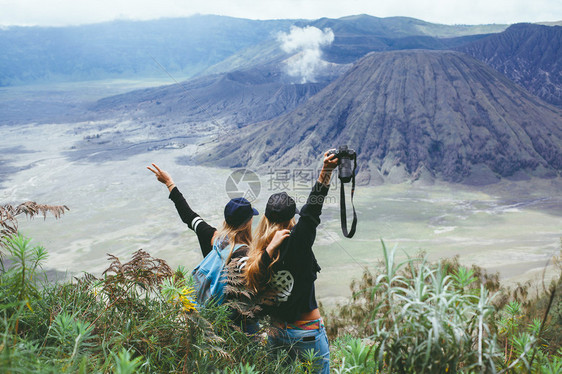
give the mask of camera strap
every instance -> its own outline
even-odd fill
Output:
[[[347,227],[346,207],[345,198],[345,194],[344,187],[345,183],[340,179],[341,188],[340,199],[340,207],[341,223],[342,231],[345,237],[349,238],[353,237],[356,230],[357,217],[353,201],[354,194],[355,188],[355,174],[357,165],[356,158],[354,158],[354,166],[351,180],[352,184],[351,189],[351,202],[353,210],[353,219],[349,233]]]

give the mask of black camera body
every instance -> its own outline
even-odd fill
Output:
[[[349,149],[347,145],[341,145],[337,149],[333,149],[328,152],[328,155],[334,154],[338,160],[338,176],[340,180],[344,183],[348,183],[354,176],[354,167],[351,162],[356,160],[356,153],[353,149]]]

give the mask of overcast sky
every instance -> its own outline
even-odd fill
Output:
[[[121,19],[145,20],[166,17],[178,17],[196,14],[215,14],[254,19],[295,18],[315,19],[322,17],[336,18],[356,14],[368,14],[379,17],[400,16],[412,17],[435,23],[452,24],[482,24],[493,23],[508,24],[521,22],[557,21],[562,20],[562,0],[393,0],[232,0],[36,0],[0,0],[0,25],[46,25],[53,26],[92,23]]]

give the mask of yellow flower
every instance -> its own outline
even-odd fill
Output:
[[[193,299],[194,289],[191,287],[184,287],[180,292],[179,297],[179,301],[182,303],[184,311],[190,311],[195,310],[195,303]]]
[[[174,295],[169,297],[168,302],[172,304],[181,304],[183,310],[188,312],[196,309],[195,306],[196,306],[194,294],[195,292],[193,287],[184,287],[180,290],[176,290]]]

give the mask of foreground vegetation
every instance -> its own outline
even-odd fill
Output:
[[[123,373],[144,372],[225,373],[306,373],[316,359],[311,355],[291,363],[284,352],[273,352],[268,349],[264,333],[249,338],[230,322],[227,306],[194,307],[192,280],[184,268],[173,270],[162,260],[153,258],[141,249],[127,263],[109,255],[110,265],[100,278],[88,273],[71,281],[48,283],[40,266],[48,256],[46,250],[17,233],[17,225],[3,225],[4,230],[0,236],[0,372],[17,373]],[[383,242],[384,260],[380,268],[364,274],[362,279],[352,285],[353,298],[345,305],[323,312],[331,341],[331,365],[333,373],[529,373],[562,373],[562,300],[560,296],[561,278],[551,284],[541,297],[530,298],[527,285],[511,291],[501,288],[496,276],[487,275],[479,269],[462,267],[455,259],[437,264],[427,263],[422,257],[397,262],[394,249],[388,251]]]
[[[382,243],[385,257],[381,270],[373,274],[367,271],[359,282],[352,284],[353,297],[351,301],[328,314],[327,323],[329,336],[345,342],[344,352],[355,352],[352,364],[359,370],[347,370],[346,356],[336,351],[336,361],[334,366],[341,365],[342,372],[435,373],[459,372],[474,373],[525,373],[529,372],[562,373],[561,335],[562,331],[562,299],[557,291],[562,285],[562,276],[540,297],[531,298],[528,292],[531,284],[521,285],[512,290],[502,288],[496,275],[490,276],[477,267],[467,268],[459,265],[458,258],[432,265],[421,258],[396,263],[395,250],[388,251]]]
[[[41,263],[48,257],[46,251],[20,235],[5,238],[0,285],[0,367],[3,372],[85,373],[96,372],[277,373],[305,372],[314,362],[314,357],[305,357],[301,362],[286,362],[285,354],[269,352],[262,336],[249,338],[229,322],[226,306],[212,306],[196,309],[192,297],[191,280],[184,269],[171,270],[163,260],[155,259],[143,251],[137,251],[128,263],[110,255],[110,265],[101,278],[88,274],[71,282],[42,283]],[[327,323],[332,341],[332,368],[335,373],[382,372],[386,373],[503,372],[527,372],[558,373],[562,372],[562,352],[560,348],[561,310],[562,300],[550,292],[543,301],[535,300],[526,307],[523,302],[497,290],[500,285],[491,277],[478,277],[474,269],[466,269],[455,262],[434,265],[415,258],[396,264],[394,251],[387,251],[383,244],[385,259],[382,271],[374,274],[365,273],[362,281],[353,286],[355,293],[350,303],[328,313]],[[495,304],[491,292],[495,293],[499,304]]]

